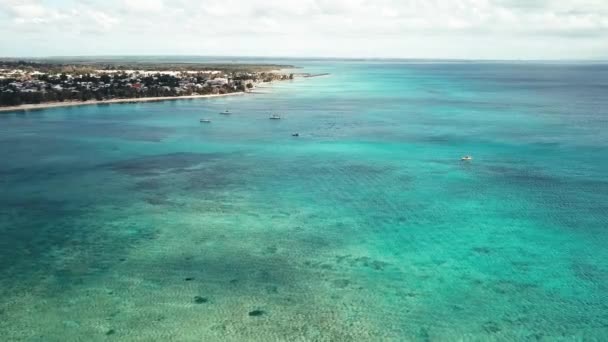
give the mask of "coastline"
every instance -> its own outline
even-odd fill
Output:
[[[182,96],[162,97],[127,98],[125,99],[98,100],[82,101],[58,102],[52,102],[36,104],[27,104],[16,106],[0,107],[0,113],[6,112],[23,111],[47,109],[52,108],[65,107],[90,105],[118,104],[123,103],[154,102],[172,100],[195,99],[220,97],[238,95],[244,95],[250,92],[233,92],[235,93],[219,94],[195,95]]]

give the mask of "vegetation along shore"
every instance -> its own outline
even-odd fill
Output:
[[[166,63],[135,63],[78,61],[36,60],[9,60],[0,61],[0,111],[26,110],[62,106],[70,106],[86,104],[117,103],[139,101],[155,101],[179,98],[195,98],[243,93],[251,91],[259,84],[293,79],[295,74],[280,72],[294,67],[289,65],[261,64]]]

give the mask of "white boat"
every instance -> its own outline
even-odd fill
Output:
[[[228,110],[226,110],[224,111],[219,113],[223,115],[228,115],[233,114]]]
[[[199,122],[204,123],[211,123],[211,120],[206,118],[204,118],[199,120],[201,121]]]
[[[467,156],[463,156],[461,159],[461,161],[471,161],[473,160],[472,156],[466,155]]]
[[[270,117],[271,120],[280,120],[281,118],[282,117],[278,114],[272,114]]]

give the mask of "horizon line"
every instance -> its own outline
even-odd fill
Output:
[[[301,57],[289,56],[267,56],[245,55],[209,55],[187,54],[102,54],[100,55],[59,55],[37,56],[28,56],[24,55],[18,56],[0,56],[0,60],[19,59],[36,59],[40,60],[49,59],[97,58],[109,58],[131,57],[169,57],[173,58],[180,57],[219,58],[268,59],[283,59],[306,60],[375,60],[381,61],[383,60],[392,61],[445,61],[468,62],[608,62],[608,58],[589,58],[585,59],[557,58],[545,59],[509,58],[452,58],[430,57],[350,57],[328,56],[305,56]]]

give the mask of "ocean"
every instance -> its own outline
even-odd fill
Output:
[[[608,64],[593,63],[289,60],[280,62],[303,67],[298,72],[327,73],[331,75],[276,83],[253,94],[210,99],[75,107],[0,114],[0,335],[3,341],[371,341],[608,340]],[[282,120],[268,120],[274,112],[282,114]],[[463,155],[472,155],[472,161],[460,161]],[[203,117],[213,120],[208,124],[198,122]],[[233,115],[219,115],[227,108]]]

